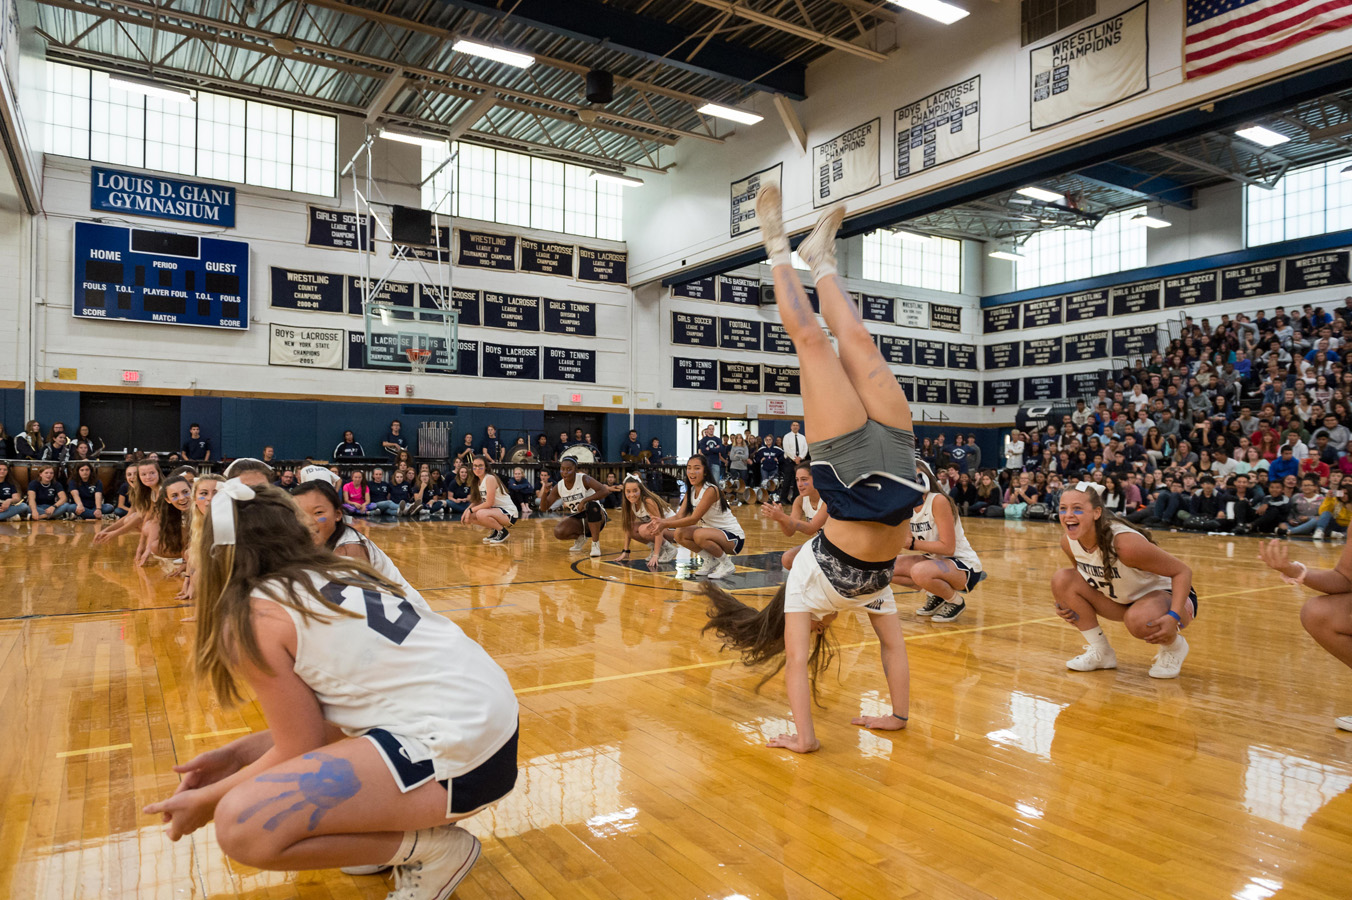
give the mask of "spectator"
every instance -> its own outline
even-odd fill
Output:
[[[454,479],[450,481],[446,488],[447,516],[461,516],[471,505],[470,463],[462,463],[457,467]]]
[[[1330,413],[1323,416],[1322,425],[1312,433],[1316,441],[1322,433],[1328,437],[1328,444],[1337,455],[1345,455],[1347,451],[1347,444],[1352,438],[1352,433],[1344,424],[1340,423],[1336,414]]]
[[[483,442],[482,453],[495,463],[501,463],[505,457],[505,445],[499,440],[496,427],[490,424],[486,428],[486,435]]]
[[[182,448],[183,458],[195,462],[207,462],[211,460],[212,452],[210,440],[202,435],[200,426],[197,422],[189,425],[189,436]]]
[[[1001,492],[999,486],[988,472],[980,476],[976,489],[976,499],[971,506],[971,514],[994,517],[1002,514]]]
[[[638,431],[631,429],[621,447],[621,458],[626,461],[631,462],[636,461],[642,449],[638,439]],[[546,439],[541,435],[541,442]]]
[[[350,515],[364,517],[378,511],[371,499],[362,470],[356,469],[351,472],[350,480],[342,487],[341,492],[343,504],[343,510]]]
[[[1024,435],[1016,429],[1010,435],[1005,447],[1006,469],[1015,472],[1021,470],[1024,464],[1024,455],[1025,446]]]
[[[8,463],[0,462],[0,522],[15,517],[26,518],[30,512],[30,508],[25,501],[25,493],[18,485]]]
[[[981,466],[982,456],[980,448],[977,443],[977,438],[976,434],[972,433],[967,436],[968,463],[969,471],[974,474],[981,470]]]
[[[723,477],[722,452],[721,454],[722,442],[715,434],[715,428],[714,424],[708,424],[697,442],[697,452],[703,455],[708,460],[712,483],[716,485],[721,484]]]
[[[553,446],[552,460],[557,461],[561,459],[562,455],[568,448],[571,445],[566,431],[561,431],[558,440]]]
[[[366,455],[362,445],[355,440],[354,432],[348,430],[343,433],[343,440],[335,446],[332,455],[332,460],[362,458]]]
[[[731,438],[731,444],[728,450],[729,468],[729,477],[741,481],[743,485],[748,484],[749,473],[748,468],[748,462],[750,453],[743,435],[739,433],[734,433]]]
[[[67,493],[56,479],[56,467],[48,463],[38,466],[36,478],[30,481],[27,487],[27,496],[31,519],[35,521],[51,520],[74,517],[75,505],[69,502]]]
[[[1285,535],[1289,529],[1287,522],[1292,510],[1291,499],[1282,480],[1270,480],[1267,496],[1253,509],[1254,517],[1241,523],[1235,530],[1235,534],[1248,534],[1253,532]],[[1284,448],[1283,455],[1287,454]]]
[[[457,467],[462,464],[468,466],[472,460],[478,453],[474,445],[474,436],[469,433],[463,435],[462,445],[455,455],[454,463]]]
[[[396,419],[390,423],[390,430],[382,441],[382,447],[386,455],[394,459],[398,457],[399,453],[407,448],[406,441],[402,434],[402,424],[400,420]]]
[[[400,517],[405,517],[409,515],[412,502],[411,484],[408,479],[411,471],[401,468],[396,468],[391,476],[390,493],[390,501],[396,506],[394,514]]]
[[[531,503],[534,496],[534,487],[526,477],[524,468],[518,466],[513,469],[512,475],[506,486],[512,500],[519,510],[521,518],[529,518],[531,511]],[[614,476],[612,472],[607,479],[612,480]]]
[[[1289,522],[1289,534],[1294,535],[1310,534],[1315,541],[1323,540],[1326,534],[1320,524],[1327,524],[1327,521],[1321,523],[1321,509],[1325,498],[1319,491],[1320,486],[1317,478],[1312,475],[1306,475],[1300,479],[1300,490],[1292,500],[1292,510]]]
[[[77,518],[100,520],[105,516],[112,514],[114,506],[104,502],[102,483],[95,474],[92,463],[85,461],[77,464],[74,471],[74,476],[68,484],[69,496],[75,507],[74,512]]]
[[[89,445],[89,458],[93,459],[97,459],[99,454],[106,448],[104,442],[92,433],[89,426],[85,424],[81,424],[77,429],[75,439],[77,443],[83,441]]]

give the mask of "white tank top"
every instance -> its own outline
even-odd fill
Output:
[[[805,493],[801,495],[801,507],[803,515],[806,521],[811,522],[815,517],[820,507],[820,501],[815,505]]]
[[[581,511],[588,497],[593,493],[586,487],[583,474],[579,473],[574,476],[571,488],[561,477],[558,483],[559,496],[564,506],[570,514],[575,514]]]
[[[634,517],[637,521],[645,523],[651,521],[651,515],[646,505],[646,500],[642,500],[637,504],[630,504],[631,511]]]
[[[480,497],[487,499],[487,490],[490,478],[495,489],[493,507],[513,517],[519,516],[520,512],[516,507],[501,480],[489,473],[480,484]]]
[[[744,531],[730,510],[725,510],[716,498],[714,503],[699,521],[699,525],[703,527],[715,528],[739,536],[744,536]],[[705,483],[691,502],[691,511],[697,508],[706,491],[713,490],[718,495],[717,489]]]
[[[313,621],[286,607],[297,631],[297,649],[294,670],[317,696],[325,718],[353,737],[380,726],[403,739],[413,761],[431,760],[438,780],[455,777],[479,766],[508,740],[517,727],[519,706],[504,670],[454,623],[431,610],[415,591],[405,600],[361,588],[328,583],[322,575],[311,573],[311,582],[324,596],[357,616],[336,616],[314,597],[303,593],[300,601],[325,617]]]
[[[924,502],[912,516],[910,523],[912,537],[917,541],[936,541],[941,540],[933,512],[933,507],[936,502],[949,502],[944,496],[936,492],[930,492],[925,495]],[[962,562],[970,570],[978,572],[982,571],[982,566],[979,558],[966,538],[960,516],[955,513],[953,517],[955,532],[955,551],[951,557],[942,557]],[[933,559],[940,558],[937,554],[925,553],[925,557]]]
[[[1118,558],[1112,572],[1104,574],[1102,550],[1097,547],[1092,553],[1085,550],[1077,540],[1070,540],[1070,547],[1078,569],[1089,585],[1120,604],[1127,605],[1154,591],[1172,591],[1172,580],[1168,577],[1126,566]],[[1113,523],[1111,527],[1114,541],[1118,535],[1129,532],[1137,533],[1125,524]]]
[[[387,554],[365,536],[348,525],[336,545],[334,550],[345,545],[356,544],[363,546],[366,550],[372,567],[386,579],[401,586],[413,595],[417,595],[416,591],[406,579]]]

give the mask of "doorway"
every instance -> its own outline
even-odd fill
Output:
[[[89,425],[91,432],[104,441],[107,452],[123,453],[129,450],[151,451],[164,453],[178,451],[181,419],[181,398],[176,396],[130,395],[82,392],[80,402],[80,423]]]
[[[558,435],[562,432],[567,432],[571,441],[574,430],[579,429],[592,436],[591,442],[602,451],[601,459],[610,458],[605,455],[607,449],[603,445],[600,415],[565,411],[544,412],[544,432],[548,437],[551,445],[558,440]],[[618,449],[614,455],[618,459]]]
[[[683,462],[696,452],[697,443],[705,428],[710,425],[714,426],[716,435],[729,440],[733,434],[747,434],[751,429],[750,420],[744,418],[738,419],[716,418],[695,418],[679,417],[678,421],[676,457]]]

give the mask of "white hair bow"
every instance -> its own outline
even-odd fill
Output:
[[[1081,481],[1076,484],[1075,489],[1080,492],[1087,492],[1092,490],[1101,496],[1107,488],[1103,485],[1086,481]]]
[[[222,483],[211,501],[211,514],[213,530],[213,546],[236,544],[236,535],[234,509],[235,503],[252,500],[256,495],[256,491],[237,478]]]

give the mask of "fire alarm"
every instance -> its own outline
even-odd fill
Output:
[[[404,389],[406,397],[414,397],[414,385],[410,384],[406,384]]]

